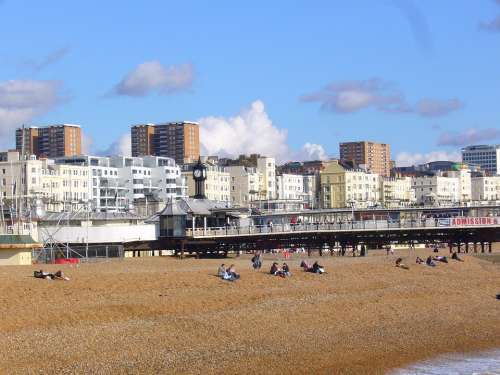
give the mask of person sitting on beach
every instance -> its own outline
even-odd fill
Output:
[[[262,256],[260,252],[257,252],[252,258],[251,260],[253,268],[256,270],[261,268],[262,264]]]
[[[219,277],[224,278],[224,276],[226,273],[226,271],[225,264],[221,264],[221,265],[218,269],[218,275]]]
[[[319,265],[317,261],[313,264],[312,268],[312,272],[314,273],[318,273],[321,274],[325,272],[323,266]]]
[[[288,263],[283,263],[282,267],[282,271],[284,275],[289,277],[290,276],[291,276],[290,270],[288,265],[286,264]]]
[[[445,263],[448,263],[447,257],[445,256],[436,256],[432,258],[433,260],[438,261]]]
[[[271,275],[277,275],[278,271],[279,273],[278,263],[274,262],[271,267],[270,272]]]
[[[458,261],[463,262],[464,260],[460,258],[459,257],[457,253],[458,252],[453,252],[451,258],[454,260]]]
[[[416,264],[424,264],[425,262],[423,259],[417,256],[416,259]]]
[[[236,280],[240,278],[240,275],[235,271],[235,267],[233,263],[229,268],[228,270],[227,268],[227,272],[229,275],[231,281]]]
[[[439,249],[437,245],[435,245],[433,249],[434,254],[435,253],[438,253],[439,251]]]
[[[407,269],[408,271],[409,267],[408,266],[402,263],[403,258],[398,258],[395,263],[395,266],[403,269]]]
[[[435,267],[436,265],[436,264],[433,260],[431,256],[429,256],[426,261],[426,264],[429,266]]]

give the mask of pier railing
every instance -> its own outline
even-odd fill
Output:
[[[406,229],[443,228],[483,227],[500,227],[500,217],[455,217],[453,218],[448,218],[413,220],[371,220],[353,221],[329,223],[281,223],[262,225],[254,225],[242,227],[237,227],[233,226],[186,229],[186,236],[195,238],[206,237],[242,236],[255,235],[268,235],[284,233],[303,232],[352,231]]]

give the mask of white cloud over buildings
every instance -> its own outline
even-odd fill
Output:
[[[308,160],[320,158],[326,158],[326,152],[321,145],[307,143],[298,151],[291,150],[288,144],[288,134],[286,129],[276,127],[266,112],[264,102],[256,100],[247,107],[242,109],[239,114],[231,117],[224,117],[208,116],[197,120],[200,124],[200,138],[202,153],[209,155],[215,155],[235,157],[241,154],[257,153],[274,157],[281,162],[295,159]]]
[[[461,161],[461,156],[460,152],[456,151],[449,152],[443,151],[432,151],[427,153],[419,153],[401,152],[397,154],[395,160],[397,166],[410,166],[415,165],[422,164],[433,161]]]
[[[12,144],[14,140],[14,129],[24,124],[29,125],[38,116],[43,115],[57,106],[61,100],[60,90],[62,86],[60,82],[56,81],[22,80],[12,80],[0,82],[0,142],[3,146]]]

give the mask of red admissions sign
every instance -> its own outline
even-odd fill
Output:
[[[452,218],[451,226],[464,226],[485,225],[499,225],[500,223],[500,219],[497,217],[455,217],[457,218]]]

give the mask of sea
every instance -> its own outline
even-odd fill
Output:
[[[422,361],[397,370],[390,371],[388,375],[500,375],[500,350],[495,350],[471,354],[454,354],[444,355],[431,360]]]

